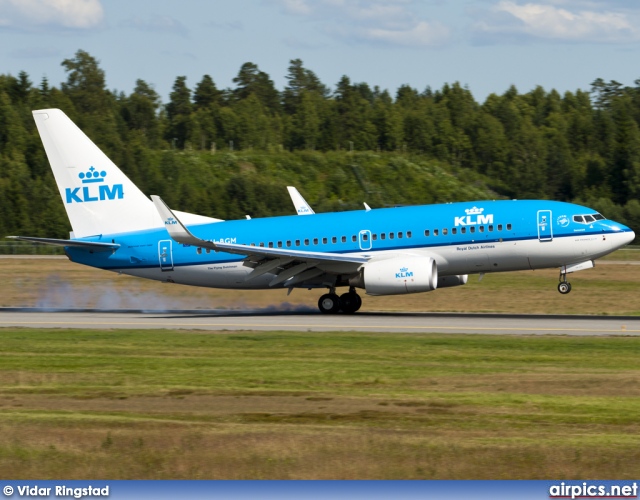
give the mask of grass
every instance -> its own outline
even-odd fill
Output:
[[[315,310],[321,291],[295,290],[289,297],[286,290],[247,291],[210,289],[163,283],[120,275],[75,264],[63,258],[51,259],[0,259],[0,269],[3,279],[0,307],[74,307],[176,309],[209,309],[214,308],[237,309],[267,308],[285,310]],[[640,265],[636,265],[640,250],[624,249],[611,254],[611,259],[619,263],[597,262],[596,268],[569,275],[574,288],[570,294],[562,297],[557,291],[558,269],[488,274],[480,281],[477,275],[470,275],[468,285],[440,290],[425,294],[379,297],[363,296],[363,311],[436,311],[619,315],[640,315],[640,302],[634,298],[640,296]]]
[[[640,445],[640,337],[529,337],[423,334],[253,332],[45,330],[4,329],[0,331],[0,467],[4,478],[187,479],[489,479],[592,478],[631,479],[637,475]]]

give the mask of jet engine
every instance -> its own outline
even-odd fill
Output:
[[[438,288],[442,288],[458,286],[466,284],[468,280],[468,275],[452,275],[450,276],[440,276],[438,280]]]
[[[429,257],[407,256],[367,262],[363,267],[359,285],[363,287],[368,295],[387,295],[417,293],[435,290],[438,285],[438,272],[435,260]]]

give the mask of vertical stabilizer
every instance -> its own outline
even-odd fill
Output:
[[[162,223],[152,202],[60,109],[47,109],[32,111],[35,121],[76,238],[101,234],[112,234],[161,227]]]
[[[316,214],[310,206],[295,187],[291,186],[287,186],[289,194],[299,216],[300,215],[309,215]]]

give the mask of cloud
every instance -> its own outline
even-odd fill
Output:
[[[189,30],[179,21],[169,16],[154,15],[148,18],[142,18],[138,17],[125,21],[121,23],[122,26],[145,32],[167,34],[177,35],[186,38],[189,36]]]
[[[316,24],[320,30],[329,36],[351,43],[371,43],[387,46],[418,47],[431,47],[445,44],[450,39],[450,30],[443,24],[422,19],[411,9],[414,0],[272,0],[273,3],[279,4],[284,13],[301,17]]]
[[[490,12],[474,24],[473,29],[474,38],[481,43],[493,43],[506,40],[519,41],[543,40],[556,42],[591,43],[624,43],[640,41],[640,30],[633,13],[622,10],[603,10],[611,5],[602,1],[600,6],[593,1],[587,2],[593,8],[601,7],[599,10],[582,10],[579,6],[588,4],[583,0],[555,0],[545,3],[520,3],[510,0],[502,0],[493,6]],[[555,6],[549,3],[562,4],[565,8]]]
[[[104,12],[100,0],[0,0],[0,27],[22,31],[32,31],[37,28],[46,27],[51,27],[59,29],[87,30],[99,26],[104,18]]]

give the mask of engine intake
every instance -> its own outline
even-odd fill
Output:
[[[435,260],[429,257],[407,256],[369,262],[363,266],[363,282],[367,295],[389,295],[428,292],[436,289],[438,285],[438,272]]]

